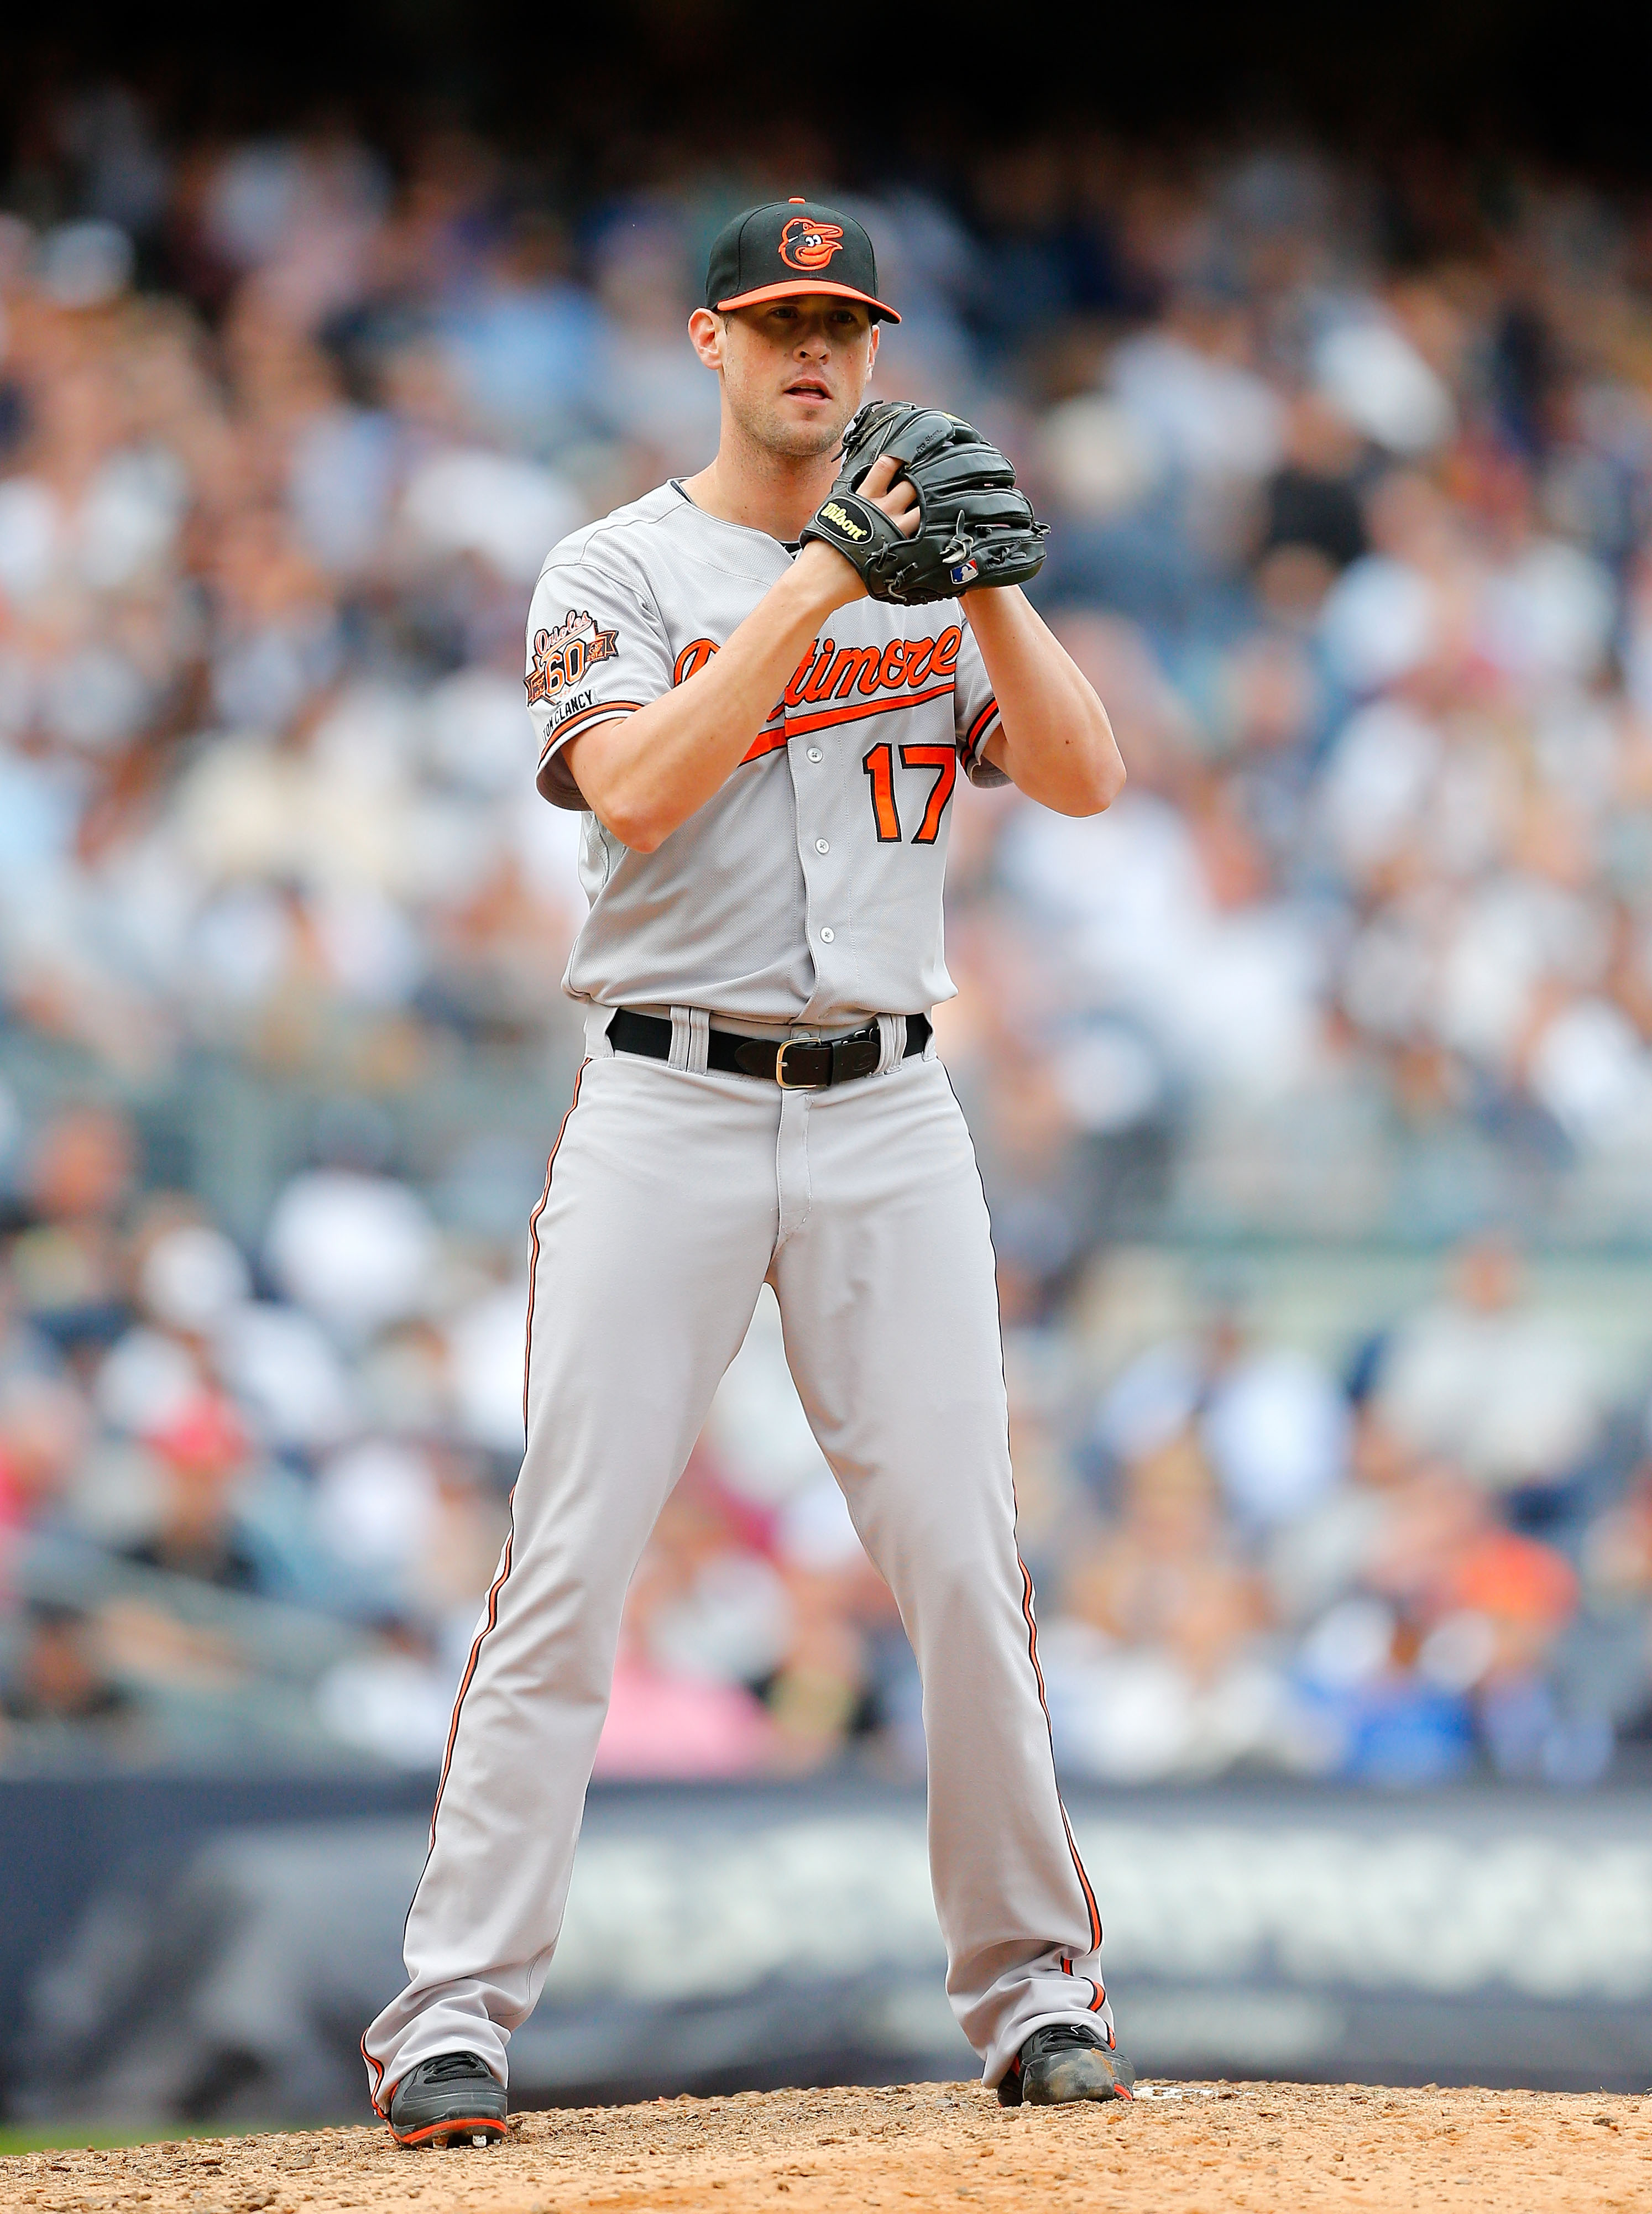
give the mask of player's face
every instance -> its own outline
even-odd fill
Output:
[[[779,455],[808,459],[832,452],[863,396],[876,355],[878,333],[864,306],[824,295],[784,299],[736,310],[719,321],[721,343],[716,349],[728,406],[737,424],[756,443]]]

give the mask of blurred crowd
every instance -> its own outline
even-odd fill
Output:
[[[573,817],[537,799],[522,684],[525,603],[546,549],[571,527],[711,456],[717,393],[683,339],[708,239],[733,207],[805,189],[864,217],[903,323],[886,334],[877,388],[968,414],[1008,450],[1054,535],[1035,597],[1110,705],[1131,784],[1105,818],[1068,822],[1000,792],[957,797],[941,1045],[970,1114],[994,1211],[1023,1514],[1058,1752],[1068,1773],[1141,1779],[1257,1764],[1404,1782],[1472,1770],[1589,1782],[1652,1712],[1652,1305],[1604,1351],[1526,1275],[1521,1251],[1652,1238],[1652,222],[1563,180],[1484,177],[1422,157],[1380,178],[1297,148],[1172,161],[1104,142],[1035,140],[994,156],[968,185],[862,184],[661,154],[646,187],[580,196],[456,125],[412,121],[377,144],[337,113],[262,138],[178,129],[108,83],[39,102],[0,202],[0,1766],[89,1758],[431,1763],[504,1530],[519,1434],[524,1222],[538,1180],[487,1119],[495,1079],[553,1132],[578,1043],[557,978],[580,912]],[[607,1774],[794,1772],[847,1757],[906,1773],[922,1758],[918,1694],[902,1633],[798,1411],[767,1305],[636,1579],[600,1770]],[[1109,1287],[1120,1254],[1285,1237],[1447,1253],[1428,1297],[1293,1336],[1197,1268],[1156,1334]],[[464,1126],[409,1148],[414,1104],[480,1068]],[[264,1150],[226,1185],[223,1097]]]

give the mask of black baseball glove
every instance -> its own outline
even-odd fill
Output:
[[[1037,522],[1006,458],[966,423],[945,413],[903,402],[877,402],[860,411],[846,434],[840,473],[830,493],[802,534],[802,543],[817,538],[843,554],[860,572],[872,599],[910,605],[951,598],[975,587],[1019,584],[1035,576],[1043,562],[1048,526]],[[887,515],[859,495],[859,487],[874,462],[887,453],[899,463],[895,481],[906,478],[917,489],[921,520],[916,534],[908,538]]]

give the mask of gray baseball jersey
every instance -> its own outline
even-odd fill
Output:
[[[573,995],[606,1006],[687,1005],[758,1023],[853,1026],[870,1014],[919,1012],[954,993],[943,961],[941,901],[952,795],[958,768],[985,784],[1006,780],[982,755],[998,715],[981,655],[956,602],[905,609],[863,599],[837,611],[811,645],[735,775],[651,855],[631,852],[588,814],[580,865],[591,909],[571,955],[564,985]],[[557,805],[584,806],[563,757],[573,737],[633,713],[698,673],[790,566],[791,553],[770,535],[706,514],[673,482],[573,535],[553,550],[535,593],[529,624],[528,697],[541,740],[540,791]]]
[[[459,2048],[506,2077],[509,2038],[535,2004],[556,1943],[631,1576],[767,1282],[774,1286],[801,1401],[868,1551],[894,1592],[923,1676],[933,1874],[955,2015],[996,2083],[1037,2027],[1084,2018],[1111,2041],[1098,1908],[1060,1801],[1037,1660],[1031,1584],[1019,1557],[992,1245],[973,1147],[933,1042],[908,1055],[909,1018],[951,991],[941,957],[940,898],[950,801],[958,768],[996,782],[980,755],[998,714],[976,646],[952,603],[910,611],[856,602],[823,629],[725,786],[651,855],[631,853],[587,815],[584,871],[593,908],[568,965],[567,988],[588,1000],[587,1053],[531,1224],[523,1457],[508,1537],[465,1669],[438,1788],[430,1856],[406,1925],[407,1987],[368,2029],[362,2046],[380,2111],[410,2068]],[[668,486],[559,547],[541,577],[530,616],[528,691],[541,737],[540,789],[561,805],[581,804],[562,757],[569,739],[688,682],[786,569],[787,550],[762,533],[716,521]],[[758,1025],[878,1024],[878,1068],[816,1093],[708,1067],[711,1017]],[[656,1005],[672,1015],[669,1062],[615,1050],[612,1008]]]

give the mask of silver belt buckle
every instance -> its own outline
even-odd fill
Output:
[[[812,1091],[829,1087],[817,1085],[788,1082],[785,1072],[785,1056],[789,1048],[794,1045],[801,1046],[821,1045],[829,1042],[818,1037],[805,1037],[785,1040],[777,1049],[774,1079],[780,1089]]]

